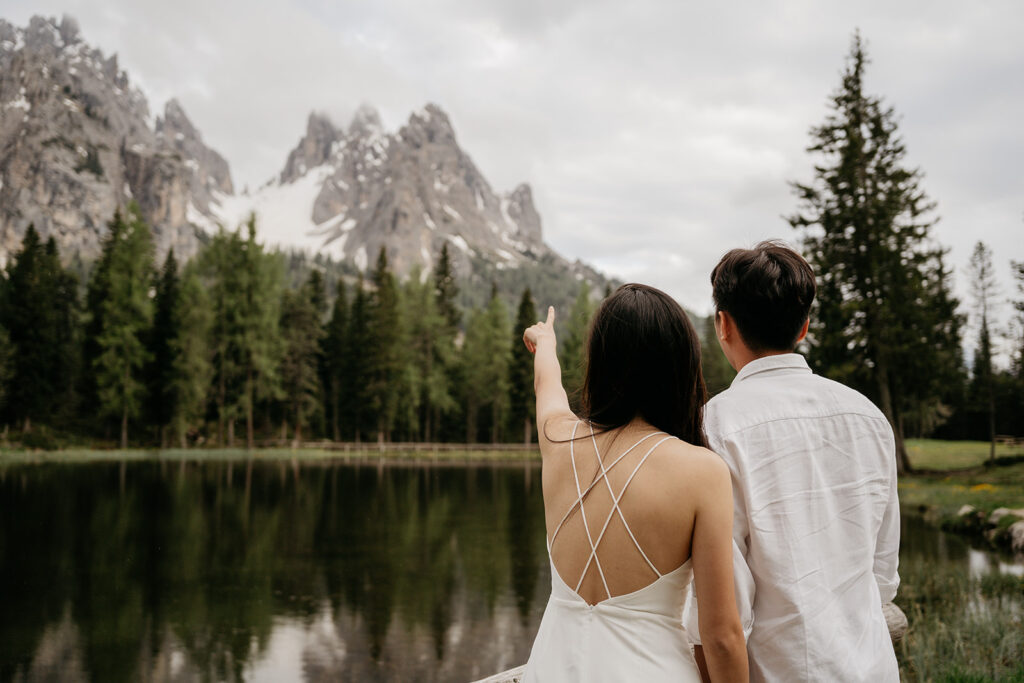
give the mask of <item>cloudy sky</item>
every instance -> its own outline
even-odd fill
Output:
[[[314,108],[344,123],[362,101],[376,105],[389,129],[399,127],[411,111],[432,100],[448,111],[461,143],[498,191],[527,180],[533,187],[548,241],[564,255],[589,261],[612,275],[661,286],[698,312],[710,310],[709,271],[725,249],[771,237],[796,238],[782,217],[796,207],[786,181],[811,179],[808,128],[822,120],[855,28],[862,30],[872,61],[867,76],[868,91],[882,95],[899,113],[910,162],[925,171],[924,188],[938,203],[936,238],[950,249],[960,295],[967,297],[966,266],[973,243],[984,239],[994,250],[1004,296],[1014,294],[1008,260],[1024,260],[1024,53],[1020,36],[1024,7],[1018,0],[835,3],[816,0],[702,4],[665,0],[304,0],[269,2],[254,0],[103,0],[5,0],[2,16],[22,26],[33,13],[75,16],[86,39],[119,59],[157,108],[172,95],[180,100],[209,143],[229,159],[237,187],[257,185],[279,171]]]

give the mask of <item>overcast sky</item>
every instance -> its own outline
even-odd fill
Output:
[[[925,171],[924,188],[939,205],[935,238],[950,248],[960,296],[967,298],[966,266],[973,244],[980,238],[993,248],[1004,297],[1015,293],[1008,260],[1024,260],[1024,3],[1014,0],[973,3],[954,1],[832,3],[815,0],[731,3],[686,3],[673,0],[382,0],[263,2],[251,0],[103,0],[4,0],[1,16],[23,26],[33,13],[75,16],[86,40],[114,54],[156,107],[177,96],[209,144],[228,158],[237,187],[258,185],[280,170],[315,108],[344,123],[362,101],[375,105],[391,130],[429,100],[448,111],[461,144],[499,192],[525,181],[532,184],[548,242],[568,258],[580,258],[617,277],[655,284],[700,313],[710,310],[709,271],[725,250],[773,236],[795,241],[796,234],[781,217],[796,208],[786,181],[811,179],[812,159],[806,154],[809,127],[822,121],[855,28],[860,27],[872,61],[866,77],[868,92],[882,95],[898,112],[910,162]]]

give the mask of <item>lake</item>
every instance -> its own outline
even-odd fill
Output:
[[[525,662],[551,586],[544,539],[539,463],[389,465],[291,461],[195,463],[146,461],[134,463],[14,466],[0,470],[0,681],[352,680],[469,681]],[[1024,567],[998,558],[912,518],[905,520],[901,558],[950,564],[975,575],[993,572],[1021,573]]]

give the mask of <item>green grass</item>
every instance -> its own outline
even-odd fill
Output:
[[[951,441],[931,439],[907,439],[906,446],[913,468],[921,470],[945,470],[971,468],[982,466],[989,457],[990,442],[972,441]],[[1024,446],[1008,446],[997,443],[996,458],[1024,457]]]
[[[909,626],[906,636],[896,647],[903,682],[927,681],[946,682],[991,681],[1024,682],[1024,579],[1008,575],[995,575],[973,578],[958,569],[944,563],[918,559],[900,564],[901,586],[896,601],[908,617]]]
[[[971,442],[924,440],[908,440],[907,445],[914,473],[900,477],[899,488],[900,501],[904,507],[915,508],[935,514],[940,518],[950,517],[965,503],[990,512],[997,507],[1024,508],[1024,462],[1018,459],[1024,455],[1024,449],[1003,447],[997,450],[997,465],[986,467],[988,444],[984,442]]]

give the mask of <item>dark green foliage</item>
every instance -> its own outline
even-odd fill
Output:
[[[145,338],[152,324],[153,306],[149,293],[153,278],[153,249],[149,226],[142,220],[139,207],[132,202],[125,217],[115,216],[103,251],[109,255],[109,271],[106,275],[106,294],[99,306],[100,319],[96,341],[98,355],[94,361],[99,413],[114,418],[120,418],[121,447],[127,447],[129,419],[137,417],[141,412],[146,389],[143,379],[143,369],[151,356],[145,346]]]
[[[556,332],[560,326],[565,330],[564,334],[559,332],[560,339],[559,360],[561,365],[563,384],[574,410],[578,409],[584,374],[586,358],[586,343],[590,322],[597,307],[591,299],[589,285],[585,280],[580,283],[577,296],[563,323],[559,325],[558,313],[556,311]]]
[[[442,317],[446,320],[449,327],[454,330],[459,326],[461,316],[456,304],[459,291],[453,272],[447,242],[442,247],[439,258],[433,273],[438,311]]]
[[[368,391],[372,409],[377,417],[377,434],[379,442],[390,440],[390,433],[395,424],[398,408],[400,374],[401,374],[402,329],[399,314],[398,287],[394,276],[389,269],[386,250],[382,246],[372,278],[375,289],[372,294],[370,309],[370,324],[371,342],[365,350],[368,355],[369,369],[369,382]]]
[[[515,323],[511,331],[511,361],[509,375],[510,395],[509,418],[509,434],[514,441],[521,435],[526,444],[533,440],[536,407],[534,392],[534,358],[523,342],[523,332],[538,321],[536,306],[529,288],[523,291],[519,305]]]
[[[481,431],[488,435],[493,443],[498,442],[506,421],[509,399],[509,367],[511,359],[511,350],[508,341],[511,333],[508,313],[496,287],[492,287],[491,297],[486,309],[473,311],[468,325],[462,354],[464,401],[466,413],[466,439],[471,443],[476,442]]]
[[[153,325],[148,336],[148,350],[151,358],[147,370],[148,412],[148,422],[157,428],[161,447],[166,446],[167,430],[177,409],[174,387],[174,350],[172,345],[181,324],[175,317],[181,295],[177,261],[172,248],[168,253],[156,285],[154,304]]]
[[[817,156],[813,183],[792,185],[802,207],[788,221],[803,232],[804,253],[818,275],[818,291],[808,343],[810,361],[817,371],[862,390],[875,400],[894,428],[901,471],[910,467],[902,437],[905,417],[939,404],[948,382],[958,374],[960,322],[941,251],[929,240],[933,205],[920,187],[920,171],[905,166],[906,149],[897,134],[896,114],[879,99],[864,93],[863,82],[866,54],[857,34],[839,87],[830,103],[831,111],[822,125],[811,129],[812,143],[808,151]]]
[[[342,413],[351,423],[351,435],[354,440],[360,441],[376,426],[375,415],[371,410],[369,404],[369,393],[370,369],[368,361],[372,356],[373,335],[371,329],[371,314],[369,298],[364,289],[364,283],[360,277],[356,285],[348,323],[347,341],[341,365],[345,372],[345,387],[339,403],[342,408]]]
[[[29,430],[33,421],[44,422],[66,418],[74,398],[73,383],[77,355],[74,349],[78,310],[76,278],[61,267],[56,247],[52,238],[42,245],[34,228],[31,224],[26,232],[21,251],[15,254],[7,268],[7,279],[0,314],[0,326],[6,328],[10,348],[4,350],[10,359],[6,414],[9,421]]]
[[[179,444],[183,449],[188,443],[187,437],[190,431],[197,431],[204,414],[213,376],[211,337],[213,325],[213,313],[208,295],[193,264],[186,267],[180,285],[180,294],[176,302],[172,316],[177,325],[170,343],[172,362],[169,384],[173,402],[171,422]]]
[[[280,375],[287,406],[286,413],[293,426],[295,442],[301,442],[303,428],[308,422],[309,416],[318,404],[320,389],[319,384],[320,346],[323,330],[317,303],[323,299],[322,281],[312,276],[309,281],[297,291],[287,289],[282,298],[280,327],[284,347],[280,368]]]
[[[348,351],[348,305],[345,283],[339,280],[331,315],[326,327],[325,334],[322,341],[321,356],[323,360],[323,373],[324,407],[331,436],[335,440],[341,440],[343,416],[342,411],[342,393],[346,387],[346,358]]]
[[[702,371],[709,397],[713,396],[728,388],[736,374],[735,370],[731,367],[718,342],[715,326],[715,314],[703,318],[701,341],[701,359]]]

